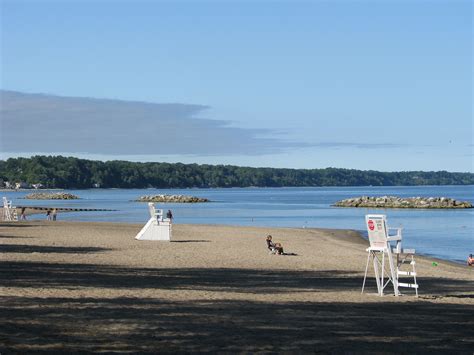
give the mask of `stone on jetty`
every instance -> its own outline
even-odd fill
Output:
[[[449,209],[472,208],[474,207],[471,203],[464,201],[460,201],[444,197],[415,197],[403,198],[392,196],[373,197],[363,196],[362,197],[352,198],[336,202],[333,206],[338,207],[354,207],[377,208],[412,208],[435,209]]]
[[[79,197],[75,195],[68,193],[61,192],[51,193],[42,192],[40,193],[33,193],[29,194],[24,197],[25,199],[44,200],[68,200],[79,199]]]
[[[140,202],[148,202],[169,203],[194,203],[211,202],[206,198],[201,198],[192,196],[180,195],[154,195],[150,196],[142,196],[135,201]]]

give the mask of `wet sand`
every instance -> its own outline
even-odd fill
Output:
[[[354,231],[318,229],[284,229],[222,226],[174,225],[172,242],[135,241],[134,237],[142,226],[133,224],[30,221],[26,222],[0,222],[1,279],[0,284],[0,353],[42,351],[47,353],[68,351],[167,352],[345,352],[354,353],[377,352],[425,352],[470,353],[474,344],[474,268],[441,261],[434,267],[430,258],[416,257],[420,297],[415,299],[413,290],[406,290],[403,297],[375,296],[375,280],[368,279],[367,294],[360,293],[366,260],[367,243]],[[272,234],[274,241],[281,242],[286,252],[298,254],[294,256],[269,255],[265,242],[266,234]]]

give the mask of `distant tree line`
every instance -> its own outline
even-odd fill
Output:
[[[109,161],[105,162],[58,156],[34,156],[30,158],[11,158],[5,161],[0,160],[0,178],[4,181],[17,182],[21,181],[30,184],[40,183],[46,188],[56,188],[79,189],[97,186],[104,188],[162,188],[255,187],[273,187],[338,186],[403,186],[426,185],[474,185],[474,173],[454,173],[445,171],[429,172],[418,171],[400,172],[383,172],[333,168],[315,169],[254,168],[225,165],[207,165],[172,163],[146,163],[122,161]]]

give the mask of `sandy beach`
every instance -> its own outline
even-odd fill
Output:
[[[375,281],[370,277],[366,294],[360,293],[365,265],[367,243],[354,231],[318,229],[287,229],[194,225],[173,225],[173,242],[135,241],[134,237],[142,226],[134,224],[30,221],[26,222],[0,222],[1,260],[0,353],[95,351],[138,352],[317,352],[354,353],[381,352],[385,353],[418,352],[472,353],[474,343],[474,268],[443,261],[434,266],[432,259],[416,256],[420,298],[415,298],[411,289],[403,297],[375,296]],[[283,244],[286,252],[298,254],[291,256],[269,255],[264,241],[267,234]]]

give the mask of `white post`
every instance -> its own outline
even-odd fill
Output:
[[[379,270],[378,260],[376,255],[375,252],[371,252],[373,257],[373,260],[374,270],[377,286],[378,294],[381,295],[382,295],[382,287],[380,283],[380,279]]]
[[[384,283],[384,274],[385,256],[385,252],[382,252],[382,257],[381,274],[381,286],[382,284],[381,292],[380,296],[383,296],[383,292],[385,284]]]
[[[390,248],[391,248],[389,243],[388,246],[388,255],[390,268],[392,281],[394,290],[395,296],[399,296],[398,283],[398,274],[394,266],[392,255]]]
[[[370,260],[371,253],[369,252],[368,254],[367,261],[366,265],[364,278],[361,292],[362,294],[364,291],[364,289],[367,275],[368,269],[369,264]]]

